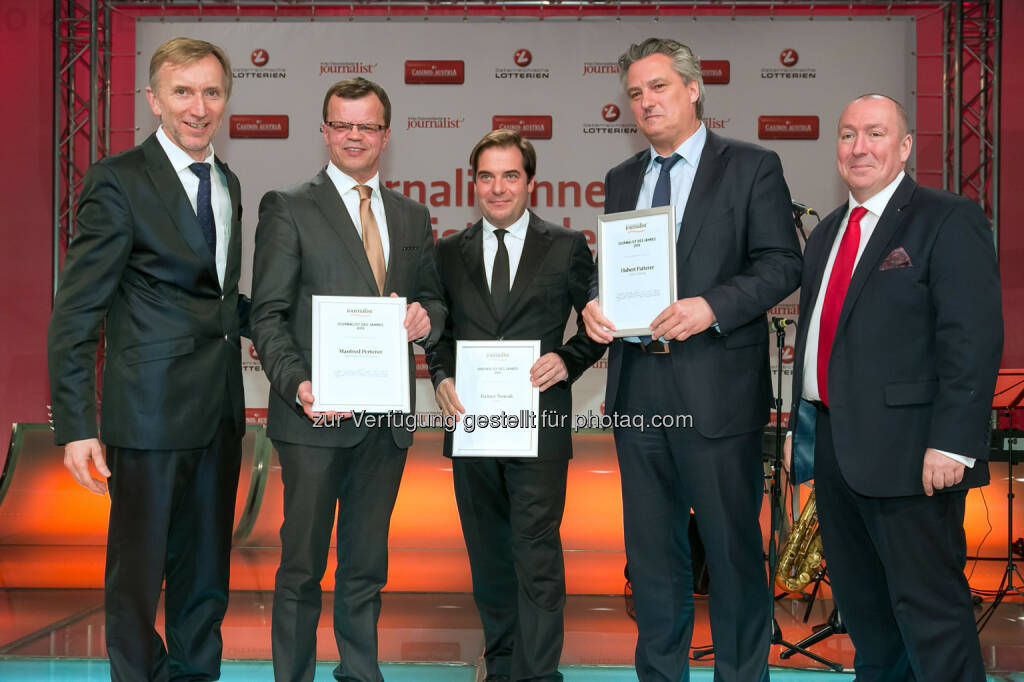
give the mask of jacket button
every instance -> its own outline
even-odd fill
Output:
[[[220,300],[223,301],[225,300],[225,296],[223,294],[220,296]]]
[[[224,340],[227,341],[229,341],[229,335],[225,334],[224,336]]]

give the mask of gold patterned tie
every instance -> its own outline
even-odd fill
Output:
[[[371,186],[361,185],[356,185],[360,198],[360,218],[362,230],[362,241],[379,293],[383,294],[384,285],[386,274],[386,266],[379,228],[371,208],[370,198],[372,190]]]

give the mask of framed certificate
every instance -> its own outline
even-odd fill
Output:
[[[539,389],[531,384],[530,369],[540,356],[540,341],[458,341],[456,348],[456,392],[465,410],[453,434],[453,457],[538,457],[538,439]]]
[[[655,208],[610,214],[599,216],[597,231],[598,253],[599,303],[604,314],[616,327],[613,335],[618,337],[650,334],[650,322],[677,298],[675,217],[673,205]]]
[[[406,312],[406,299],[399,297],[358,297],[313,295],[312,300],[312,389],[315,399],[313,411],[370,412],[410,411],[410,393],[407,332],[403,326]]]

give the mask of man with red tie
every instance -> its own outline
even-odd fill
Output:
[[[813,470],[820,527],[835,598],[856,649],[855,665],[858,681],[981,682],[985,677],[969,591],[963,572],[966,550],[963,522],[967,489],[988,483],[989,412],[1002,346],[1000,286],[990,226],[976,202],[918,185],[903,171],[912,146],[905,109],[885,95],[868,94],[851,101],[840,117],[837,142],[838,170],[850,190],[849,199],[817,226],[806,246],[792,394],[803,398],[802,411],[794,404],[794,421],[816,417]]]

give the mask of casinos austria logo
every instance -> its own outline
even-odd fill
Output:
[[[551,76],[548,68],[525,68],[533,63],[533,56],[531,50],[524,48],[519,48],[513,52],[511,61],[515,68],[504,68],[500,67],[495,69],[495,79],[547,79]]]
[[[509,129],[516,130],[524,137],[534,139],[552,139],[552,116],[548,115],[494,115],[492,119],[492,129]]]
[[[819,117],[815,115],[794,115],[790,116],[778,115],[758,116],[758,139],[767,139],[817,140],[819,136]]]
[[[239,68],[233,69],[232,74],[233,78],[239,80],[264,79],[281,79],[286,77],[286,70],[283,68],[268,67],[271,61],[269,51],[261,47],[257,47],[250,52],[249,57],[249,61],[254,67]]]
[[[463,60],[405,60],[405,84],[463,84],[465,79],[465,65]]]
[[[730,60],[701,60],[700,64],[703,82],[706,84],[728,84],[730,81]]]
[[[231,138],[289,138],[289,117],[285,115],[231,115],[229,119],[229,133]]]
[[[761,69],[761,79],[812,79],[816,78],[816,69],[803,67],[796,68],[801,58],[795,49],[786,47],[779,54],[778,60],[782,67],[765,67]]]

